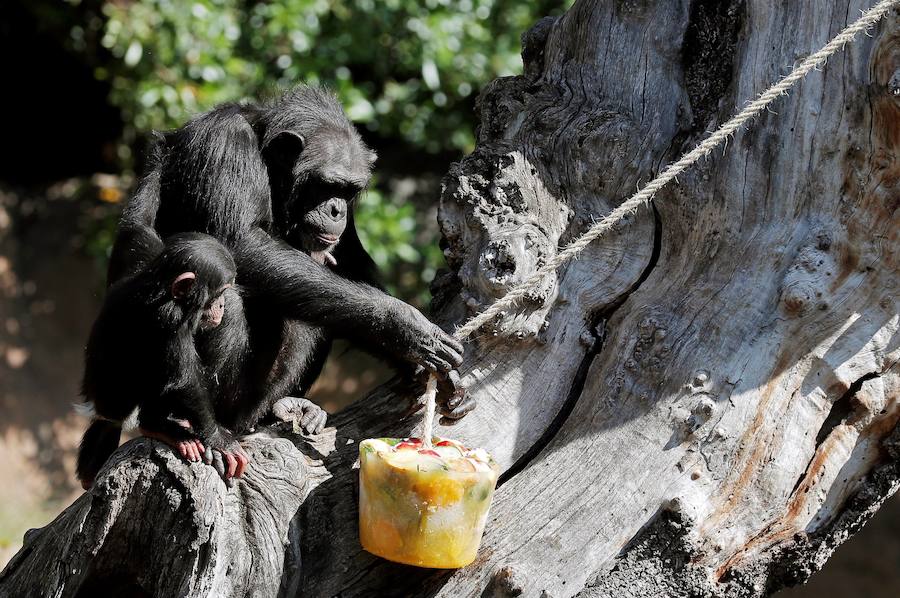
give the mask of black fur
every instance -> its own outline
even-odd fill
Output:
[[[121,423],[96,418],[90,425],[81,439],[77,460],[77,475],[84,488],[91,487],[97,475],[111,454],[115,451],[119,444],[121,433]]]
[[[321,369],[333,338],[344,337],[380,355],[444,373],[461,364],[462,345],[410,306],[384,293],[377,282],[375,265],[359,241],[352,215],[353,202],[369,181],[374,153],[367,149],[335,98],[324,90],[302,86],[268,106],[228,104],[198,116],[176,131],[159,136],[148,172],[124,213],[108,272],[111,281],[143,267],[144,248],[158,243],[159,238],[186,230],[212,234],[233,253],[237,267],[237,279],[244,296],[250,350],[241,368],[239,391],[217,402],[218,422],[241,432],[251,428],[282,396],[305,393]],[[457,392],[443,413],[458,418],[474,406]]]
[[[78,475],[84,485],[90,485],[102,465],[118,444],[121,424],[138,406],[140,428],[174,439],[195,436],[212,449],[233,449],[236,443],[228,431],[220,428],[215,419],[215,401],[226,401],[237,392],[240,377],[237,369],[244,360],[247,348],[247,333],[240,296],[232,286],[236,273],[236,265],[228,250],[212,237],[197,233],[181,233],[161,242],[144,243],[133,255],[144,267],[113,284],[91,332],[86,351],[82,392],[86,401],[92,405],[97,417],[84,436],[78,458]],[[186,271],[194,274],[193,283],[181,293],[174,295],[173,282]],[[224,317],[215,328],[207,319],[215,304],[220,306],[224,303]],[[192,428],[191,432],[171,420],[170,416],[187,420]]]

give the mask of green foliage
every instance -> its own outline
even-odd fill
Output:
[[[561,11],[572,0],[284,0],[261,2],[242,0],[96,0],[100,5],[102,27],[94,32],[113,59],[96,63],[95,75],[111,83],[111,102],[121,109],[126,125],[119,151],[124,165],[130,164],[132,148],[147,131],[177,127],[194,114],[224,102],[270,96],[299,82],[327,84],[337,92],[352,120],[380,140],[404,147],[408,153],[469,152],[474,144],[472,108],[478,89],[494,78],[521,72],[520,35],[540,17]],[[358,219],[364,232],[364,243],[402,297],[419,296],[443,259],[436,245],[437,227],[423,220],[427,211],[390,201],[381,187],[374,186],[363,203]],[[79,25],[72,29],[73,46],[83,45],[86,35]]]
[[[178,126],[186,117],[223,101],[257,97],[261,89],[282,90],[300,81],[325,83],[337,91],[352,119],[383,137],[399,137],[413,146],[432,152],[449,149],[463,151],[472,149],[471,100],[479,87],[497,76],[513,75],[521,70],[519,35],[542,16],[561,7],[562,1],[472,0],[281,0],[277,2],[250,2],[238,0],[142,0],[135,2],[106,2],[102,9],[107,21],[101,43],[120,61],[108,71],[100,69],[97,76],[110,78],[113,88],[112,100],[138,131]]]
[[[437,269],[444,261],[436,240],[438,232],[433,212],[422,211],[409,201],[402,202],[385,196],[375,186],[361,197],[356,212],[360,239],[378,266],[388,288],[392,293],[421,306],[427,304],[429,295],[427,285],[435,275]]]

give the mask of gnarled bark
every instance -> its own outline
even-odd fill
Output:
[[[386,387],[332,419],[331,437],[316,446],[262,438],[251,441],[255,464],[236,490],[142,442],[120,452],[104,480],[48,527],[34,534],[0,578],[0,591],[75,596],[89,566],[156,595],[188,589],[194,595],[327,595],[761,596],[809,577],[900,485],[898,268],[900,183],[900,17],[894,15],[835,58],[729,145],[659,194],[655,206],[623,223],[470,344],[463,374],[480,407],[454,428],[438,432],[490,450],[505,469],[479,559],[461,571],[437,572],[394,565],[364,553],[357,540],[354,460],[360,438],[406,434],[418,423],[414,404],[395,388]],[[824,44],[868,5],[861,1],[582,0],[559,19],[544,19],[522,38],[526,74],[493,82],[481,95],[479,146],[447,175],[440,213],[450,269],[435,283],[437,314],[447,323],[458,322],[509,289],[623,198],[806,54]]]

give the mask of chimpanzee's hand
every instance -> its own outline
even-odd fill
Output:
[[[304,398],[287,396],[277,401],[272,408],[273,415],[282,421],[297,425],[308,434],[320,434],[325,426],[327,418],[327,412],[314,403]]]
[[[468,394],[464,386],[462,386],[458,370],[452,370],[445,375],[438,375],[436,402],[437,411],[441,414],[440,425],[453,425],[476,407],[476,400]],[[431,373],[420,366],[406,374],[407,383],[400,387],[402,392],[407,392],[411,395],[419,396],[424,393],[426,382]]]
[[[237,441],[233,434],[219,425],[214,432],[203,439],[205,448],[204,457],[205,462],[212,465],[229,487],[233,486],[233,478],[241,477],[249,461],[249,458]]]
[[[476,407],[476,399],[467,393],[466,388],[462,385],[458,371],[454,369],[445,376],[438,376],[436,403],[437,411],[441,414],[440,425],[453,425]]]
[[[395,308],[388,316],[387,321],[383,323],[384,338],[380,339],[385,349],[431,372],[446,373],[462,364],[463,347],[462,343],[445,332],[414,308],[396,299]]]

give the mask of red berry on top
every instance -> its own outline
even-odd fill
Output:
[[[395,450],[404,449],[417,449],[421,447],[422,443],[420,439],[416,438],[409,438],[395,445]]]
[[[463,445],[455,441],[449,440],[441,440],[434,445],[440,447],[447,446],[454,447],[461,451],[461,452],[465,453],[467,450]]]

